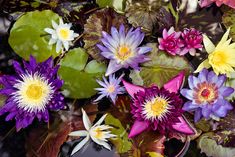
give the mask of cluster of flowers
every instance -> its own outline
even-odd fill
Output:
[[[208,119],[212,118],[217,120],[221,117],[225,117],[228,111],[234,107],[225,99],[234,92],[233,88],[225,86],[226,76],[230,77],[232,72],[234,72],[235,62],[235,43],[230,44],[231,39],[227,40],[229,35],[229,28],[217,46],[214,45],[207,36],[203,35],[198,31],[194,29],[186,29],[182,32],[175,32],[172,27],[168,32],[165,28],[163,32],[163,38],[159,39],[159,48],[173,55],[185,55],[188,51],[191,55],[195,55],[197,49],[203,49],[202,40],[208,55],[208,59],[201,63],[195,72],[199,72],[198,77],[191,75],[188,78],[188,84],[190,89],[181,89],[185,75],[181,72],[162,87],[155,86],[147,87],[136,86],[123,80],[123,75],[117,78],[114,73],[122,68],[131,68],[139,70],[139,64],[150,60],[145,54],[150,52],[152,48],[145,46],[140,46],[144,38],[144,34],[139,28],[126,31],[124,25],[121,25],[119,29],[112,27],[110,35],[106,32],[102,32],[103,37],[101,40],[102,44],[97,45],[104,57],[110,60],[105,76],[109,76],[108,80],[103,76],[103,81],[96,80],[102,87],[94,89],[101,95],[94,101],[98,101],[105,97],[109,97],[114,104],[118,95],[127,91],[132,99],[131,108],[131,112],[135,121],[131,128],[129,138],[133,137],[148,129],[157,130],[161,133],[164,134],[170,131],[175,131],[190,135],[195,133],[194,129],[187,121],[183,115],[183,111],[195,112],[194,116],[195,122],[204,117]],[[0,108],[0,115],[9,113],[6,118],[7,121],[15,118],[17,131],[31,124],[35,118],[48,122],[49,118],[49,110],[59,110],[65,107],[64,97],[59,91],[64,82],[58,77],[57,72],[60,66],[54,66],[52,58],[38,64],[32,56],[28,62],[23,61],[24,68],[17,62],[13,63],[16,73],[14,76],[1,75],[0,82],[3,86],[0,93],[7,96],[6,104]],[[110,131],[110,126],[102,124],[106,116],[106,114],[92,126],[92,125],[86,113],[83,109],[83,122],[86,130],[82,130],[71,132],[70,136],[86,137],[81,142],[76,145],[72,153],[73,154],[79,150],[87,143],[90,138],[96,143],[110,150],[110,146],[106,143],[107,139],[116,137]],[[64,24],[61,19],[59,24],[51,22],[54,29],[48,28],[44,30],[52,35],[49,44],[56,44],[56,52],[68,50],[73,41],[78,35],[71,30],[71,24]],[[180,97],[180,93],[190,101],[184,103]],[[206,70],[212,67],[213,71]],[[120,85],[122,81],[124,87]]]
[[[158,38],[159,44],[159,49],[167,52],[172,55],[179,55],[181,56],[186,54],[187,53],[188,53],[193,56],[197,55],[196,54],[196,51],[197,49],[202,50],[202,40],[203,40],[201,32],[193,28],[191,29],[186,29],[182,32],[178,32],[174,31],[174,27],[172,27],[167,31],[165,28],[163,31],[163,35],[162,33],[163,38]]]

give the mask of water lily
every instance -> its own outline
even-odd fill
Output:
[[[215,46],[211,41],[206,35],[203,35],[203,40],[204,46],[208,54],[208,59],[207,59],[200,64],[195,72],[199,72],[204,68],[208,68],[212,67],[214,71],[217,75],[221,74],[225,74],[229,77],[230,77],[232,72],[234,72],[235,62],[235,43],[230,44],[232,39],[228,39],[230,30],[229,28],[226,33],[223,36],[220,42]]]
[[[188,81],[188,82],[190,89],[183,89],[181,90],[181,94],[188,99],[190,100],[184,104],[183,109],[186,111],[195,111],[194,120],[196,123],[201,117],[205,117],[207,119],[212,118],[217,119],[221,117],[225,117],[227,114],[227,112],[233,108],[232,106],[225,98],[232,94],[235,90],[233,88],[224,86],[225,80],[226,82],[226,77],[225,75],[221,75],[217,76],[213,71],[208,71],[207,69],[203,69],[199,74],[198,77],[196,77],[192,75],[189,76]]]
[[[86,130],[82,130],[76,131],[70,133],[69,136],[72,136],[85,137],[82,141],[75,146],[71,154],[72,155],[74,154],[82,148],[90,139],[95,142],[95,143],[104,147],[109,150],[111,150],[111,148],[109,144],[107,143],[107,139],[116,137],[116,135],[110,134],[112,133],[108,130],[112,128],[113,127],[106,125],[102,125],[102,123],[107,115],[107,114],[104,115],[92,126],[91,122],[85,111],[82,109],[83,118],[82,116],[84,126]]]
[[[215,4],[219,7],[223,4],[227,5],[235,9],[235,1],[233,0],[200,0],[199,4],[201,7],[205,7],[209,6],[213,3],[217,3]]]
[[[181,108],[183,102],[177,93],[181,86],[185,75],[182,72],[163,86],[163,88],[158,88],[157,86],[153,86],[148,88],[137,86],[129,83],[125,81],[123,81],[125,88],[132,98],[131,111],[132,115],[135,120],[130,132],[129,135],[130,138],[135,136],[139,134],[148,129],[157,130],[162,134],[164,134],[173,131],[177,131],[186,134],[194,134],[194,130],[190,126],[185,119],[182,114],[183,112]]]
[[[36,63],[35,58],[31,56],[29,63],[23,61],[24,65],[23,69],[18,62],[14,61],[13,64],[17,75],[4,75],[0,77],[0,83],[4,86],[0,90],[0,94],[6,95],[7,98],[5,103],[0,109],[0,115],[7,113],[6,122],[14,118],[15,118],[16,122],[16,127],[18,131],[22,128],[24,128],[31,124],[36,117],[39,120],[43,120],[48,123],[49,119],[49,110],[56,110],[63,109],[65,106],[64,99],[63,95],[59,91],[59,90],[63,84],[63,81],[59,79],[57,73],[59,66],[53,66],[53,60],[54,59],[50,58],[44,62],[40,63]]]
[[[180,53],[181,49],[184,45],[182,40],[180,39],[181,33],[182,32],[175,32],[174,27],[171,27],[168,31],[165,29],[164,29],[162,34],[163,38],[158,38],[159,44],[159,49],[162,50],[166,51],[167,52],[172,55],[175,55]]]
[[[112,102],[115,103],[116,99],[118,94],[123,94],[125,90],[124,88],[120,86],[121,80],[124,75],[122,75],[118,78],[116,78],[114,74],[110,75],[109,76],[109,80],[107,80],[104,76],[103,78],[103,82],[99,80],[96,81],[103,87],[101,88],[95,88],[95,90],[99,91],[100,96],[94,101],[98,101],[105,97],[107,97],[111,98]]]
[[[72,24],[70,23],[64,23],[62,19],[58,20],[60,21],[59,24],[52,20],[52,25],[53,29],[51,28],[46,28],[43,30],[51,35],[51,40],[50,38],[49,45],[57,44],[56,45],[56,52],[59,53],[64,47],[67,52],[69,48],[69,47],[72,43],[72,42],[75,38],[79,36],[80,35],[76,33],[72,30],[71,29]]]
[[[134,31],[132,27],[126,34],[124,25],[120,25],[119,31],[114,27],[111,28],[111,35],[110,35],[106,32],[102,32],[103,37],[101,40],[103,44],[104,45],[97,44],[98,48],[101,50],[101,54],[106,58],[110,60],[107,70],[105,75],[107,76],[117,71],[122,68],[126,68],[130,67],[134,69],[139,69],[138,64],[146,61],[149,60],[145,55],[146,53],[150,52],[152,48],[144,46],[139,47],[144,38],[144,33],[141,32],[140,28],[135,29]]]

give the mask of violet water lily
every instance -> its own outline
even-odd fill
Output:
[[[75,146],[71,154],[72,155],[79,151],[90,139],[99,145],[103,146],[104,147],[109,150],[111,150],[111,148],[109,144],[107,143],[107,139],[116,137],[116,135],[112,134],[111,133],[109,129],[113,128],[112,127],[108,125],[102,125],[102,123],[105,119],[107,115],[108,114],[103,115],[92,127],[92,125],[85,111],[82,108],[82,110],[83,118],[82,116],[84,126],[86,130],[82,130],[74,131],[69,134],[69,136],[72,136],[85,137],[84,139]]]
[[[126,68],[130,67],[134,69],[139,69],[138,64],[150,60],[144,55],[152,50],[151,49],[150,47],[143,46],[139,46],[142,42],[144,38],[144,33],[141,32],[140,28],[135,29],[135,31],[132,27],[126,34],[124,25],[120,25],[119,31],[114,27],[111,28],[111,35],[110,35],[106,32],[102,32],[103,37],[101,40],[103,44],[104,45],[97,44],[98,48],[101,50],[101,54],[106,58],[110,60],[107,70],[105,75],[107,76],[117,71],[122,68]]]
[[[103,87],[101,88],[95,88],[95,90],[100,91],[97,93],[101,95],[94,101],[98,101],[105,97],[107,97],[111,98],[112,102],[115,104],[116,99],[118,94],[123,94],[125,90],[124,87],[122,87],[120,86],[121,80],[124,75],[122,75],[118,78],[115,77],[115,74],[111,74],[113,75],[109,75],[109,80],[107,80],[104,76],[103,78],[103,82],[99,80],[96,81]]]
[[[131,129],[129,136],[130,138],[135,136],[148,129],[157,130],[162,134],[167,133],[171,131],[177,131],[186,134],[194,134],[194,131],[187,122],[185,118],[182,117],[183,110],[181,109],[183,101],[182,101],[177,93],[182,84],[185,74],[181,73],[165,84],[163,88],[158,88],[157,86],[153,86],[148,88],[137,86],[123,81],[125,88],[132,98],[131,112],[135,121]]]
[[[203,69],[199,74],[197,78],[191,74],[188,79],[189,88],[191,89],[183,89],[181,90],[181,94],[189,100],[189,101],[184,104],[183,109],[186,111],[191,111],[195,112],[194,117],[194,121],[197,122],[201,117],[205,117],[207,119],[212,118],[217,119],[221,117],[225,117],[226,116],[228,111],[232,109],[233,109],[232,105],[225,99],[234,92],[234,89],[230,87],[226,87],[224,84],[226,80],[226,76],[225,75],[221,75],[217,76],[213,71],[208,71],[207,69]]]
[[[6,121],[14,119],[16,120],[16,128],[18,132],[21,128],[25,128],[32,123],[36,117],[40,122],[42,120],[48,123],[49,119],[49,110],[59,110],[65,108],[64,98],[59,90],[63,84],[63,81],[58,77],[57,73],[59,66],[54,66],[52,57],[41,63],[36,63],[35,58],[31,56],[29,63],[23,61],[25,67],[21,67],[19,63],[15,61],[13,63],[16,73],[15,75],[4,75],[0,77],[0,83],[4,86],[0,90],[0,94],[4,94],[7,98],[5,103],[0,109],[0,115],[7,114]]]

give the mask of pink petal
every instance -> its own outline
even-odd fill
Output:
[[[233,0],[227,0],[229,1],[225,2],[225,4],[235,9],[235,1]]]
[[[177,93],[178,91],[181,87],[184,80],[185,75],[184,72],[185,71],[181,71],[178,75],[169,81],[164,85],[164,88],[171,92],[173,92]]]
[[[140,121],[136,120],[131,128],[131,130],[128,136],[128,138],[131,138],[139,134],[148,129],[149,126],[147,122],[143,121]]]
[[[201,0],[200,4],[199,2],[200,7],[206,7],[213,3],[213,1],[211,0]]]
[[[173,129],[179,132],[190,135],[195,134],[195,132],[187,121],[187,119],[186,121],[183,117],[179,117],[180,122],[176,123],[177,124],[172,125]]]
[[[144,91],[143,92],[145,91],[144,88],[143,88],[139,86],[137,86],[133,84],[129,83],[124,80],[122,80],[124,86],[129,95],[133,98],[134,98],[134,94],[140,91]]]

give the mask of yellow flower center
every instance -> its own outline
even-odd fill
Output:
[[[115,87],[113,85],[109,85],[107,89],[108,94],[109,93],[113,93],[115,91]]]
[[[227,60],[228,56],[226,55],[227,54],[221,51],[216,51],[211,54],[212,56],[210,58],[212,63],[217,66],[222,66],[226,64],[227,62]]]
[[[97,128],[94,130],[95,136],[94,134],[95,138],[100,139],[102,139],[103,135],[103,131],[99,128]]]
[[[29,84],[27,91],[26,89],[26,94],[28,97],[28,98],[36,100],[40,99],[42,95],[43,90],[41,86],[37,84],[31,84],[30,86]]]
[[[121,46],[119,49],[118,53],[117,54],[117,58],[121,60],[122,61],[124,61],[128,59],[132,54],[130,50],[127,46]]]
[[[59,30],[59,36],[62,38],[60,39],[67,40],[69,37],[70,32],[69,34],[70,30],[68,29],[63,28]]]
[[[168,109],[168,101],[165,99],[161,97],[157,97],[152,100],[147,102],[144,107],[144,112],[146,116],[147,119],[154,119],[158,117],[160,117],[164,115],[164,113],[166,113]]]

